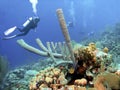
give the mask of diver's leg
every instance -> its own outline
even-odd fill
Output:
[[[22,29],[17,27],[17,28],[20,32],[24,32],[23,31]]]
[[[2,40],[6,40],[11,39],[16,37],[18,35],[12,35],[14,36],[4,37],[3,36]]]
[[[6,40],[14,38],[21,36],[23,36],[27,34],[29,32],[23,32],[23,33],[11,36],[2,38],[4,40]]]
[[[19,36],[25,36],[28,32],[29,31],[25,32],[20,33],[22,34],[17,34],[16,37]]]

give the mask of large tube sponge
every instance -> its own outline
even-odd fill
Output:
[[[57,12],[58,19],[61,27],[62,32],[64,36],[65,40],[66,43],[71,56],[71,60],[73,61],[74,67],[75,65],[76,64],[74,55],[71,42],[68,30],[64,17],[62,9],[57,9],[56,13]]]
[[[42,42],[40,41],[40,39],[37,38],[36,40],[37,43],[42,50],[40,50],[32,46],[31,46],[25,42],[23,39],[17,40],[17,42],[19,45],[25,49],[31,52],[42,56],[50,56],[52,54],[55,58],[62,58],[63,57],[62,54],[54,53],[51,52],[42,44]],[[42,51],[43,50],[43,51]]]
[[[17,42],[20,46],[29,51],[39,55],[46,56],[47,56],[47,52],[40,51],[40,50],[29,45],[22,39],[18,40],[17,41]]]

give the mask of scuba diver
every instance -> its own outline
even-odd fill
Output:
[[[31,17],[23,24],[22,28],[19,28],[16,26],[13,27],[4,32],[4,33],[6,36],[12,33],[13,31],[18,30],[22,33],[11,36],[5,37],[2,39],[5,40],[11,39],[16,37],[23,36],[27,34],[28,34],[28,33],[31,29],[35,29],[36,28],[38,23],[40,20],[40,18],[38,17]]]
[[[70,28],[74,27],[74,23],[71,21],[70,20],[67,24],[67,27]]]

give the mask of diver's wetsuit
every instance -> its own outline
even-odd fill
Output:
[[[6,39],[4,40],[14,38],[19,36],[23,36],[27,34],[31,29],[35,29],[37,26],[37,25],[40,20],[40,18],[38,17],[31,17],[33,18],[29,19],[29,23],[25,26],[24,25],[22,29],[17,27],[16,29],[17,29],[22,33],[8,37],[5,37],[2,39]]]

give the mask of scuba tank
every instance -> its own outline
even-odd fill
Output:
[[[23,27],[26,27],[30,22],[33,18],[31,16],[23,25]]]

